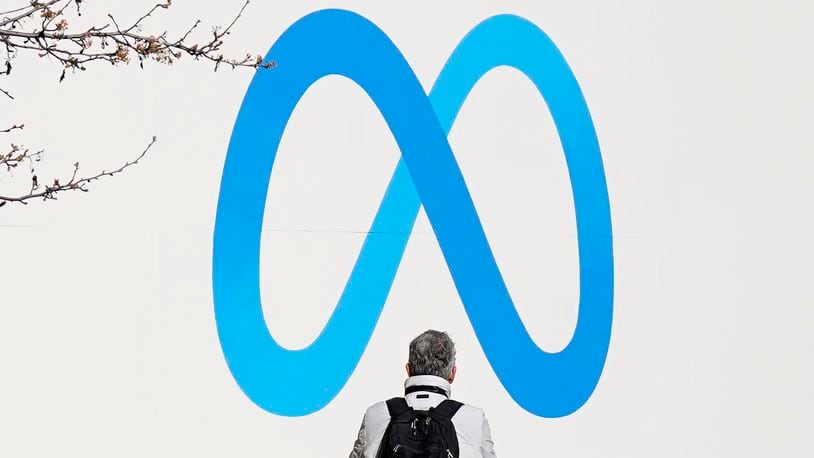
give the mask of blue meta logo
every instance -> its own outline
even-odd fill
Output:
[[[214,232],[213,287],[217,329],[225,359],[237,384],[258,407],[282,416],[306,416],[326,406],[343,388],[361,358],[385,304],[420,207],[424,207],[474,331],[491,366],[510,396],[526,411],[541,417],[565,417],[580,408],[594,392],[605,363],[611,333],[614,275],[610,205],[599,146],[591,116],[574,75],[551,39],[531,22],[513,15],[492,16],[471,30],[450,55],[428,97],[405,58],[382,30],[358,14],[341,10],[322,10],[305,16],[289,27],[272,47],[266,58],[280,63],[277,69],[257,73],[248,88],[233,130],[224,167]],[[396,140],[402,154],[339,301],[319,337],[307,349],[289,350],[277,343],[267,327],[262,310],[259,275],[261,232],[271,173],[285,127],[298,102],[311,85],[326,75],[341,75],[357,83],[376,104]],[[572,188],[578,236],[580,287],[578,320],[571,342],[561,351],[553,354],[538,348],[520,318],[501,275],[447,136],[467,95],[483,75],[500,65],[518,69],[535,84],[552,113],[566,159]],[[294,384],[286,374],[297,374]]]

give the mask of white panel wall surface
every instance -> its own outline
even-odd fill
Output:
[[[26,122],[19,141],[49,150],[42,176],[68,170],[77,159],[85,169],[109,168],[137,155],[153,134],[160,139],[143,162],[119,176],[94,183],[90,192],[64,195],[59,201],[0,207],[0,457],[347,457],[366,406],[401,393],[408,340],[429,327],[447,330],[458,345],[458,368],[454,398],[482,407],[489,418],[498,456],[633,457],[814,456],[814,261],[814,141],[809,133],[814,114],[814,3],[795,0],[767,2],[712,1],[452,2],[296,1],[252,2],[225,46],[226,53],[266,52],[287,27],[305,15],[324,8],[345,8],[369,19],[390,36],[428,92],[455,45],[479,22],[498,13],[518,14],[543,29],[560,49],[577,78],[594,121],[607,180],[613,228],[614,292],[613,328],[605,368],[592,396],[575,414],[546,419],[527,412],[513,400],[486,359],[425,213],[421,210],[376,329],[348,383],[325,408],[301,417],[279,416],[257,407],[241,390],[226,364],[216,329],[212,281],[214,228],[222,173],[232,128],[254,71],[217,71],[186,58],[174,66],[99,67],[57,83],[61,67],[42,58],[20,56],[6,86],[18,100],[3,102],[2,123]],[[263,226],[259,273],[264,316],[271,334],[287,349],[305,348],[317,338],[335,307],[401,152],[385,121],[357,84],[333,75],[316,83],[296,106],[274,165]],[[534,85],[515,70],[503,67],[488,73],[472,91],[448,137],[502,274],[528,332],[540,348],[554,353],[567,346],[578,318],[579,270],[574,206],[567,166],[550,112]],[[177,0],[153,26],[181,30],[195,19],[222,23],[240,7],[241,1],[199,2]],[[131,18],[152,4],[133,2],[84,2],[87,20],[109,13]],[[302,382],[300,372],[279,373],[294,386]]]

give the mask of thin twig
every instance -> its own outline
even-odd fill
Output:
[[[92,182],[107,176],[113,176],[138,163],[147,153],[158,139],[154,135],[150,142],[137,158],[131,161],[126,162],[117,169],[109,171],[104,170],[94,175],[82,178],[77,178],[79,167],[79,162],[75,163],[71,178],[66,183],[60,183],[59,179],[55,179],[51,185],[47,185],[41,188],[36,175],[32,175],[32,181],[31,190],[28,194],[20,196],[6,196],[0,195],[0,208],[10,202],[15,202],[27,204],[29,200],[40,198],[44,200],[56,200],[58,193],[66,191],[78,190],[84,192],[88,191],[87,185]]]
[[[15,124],[10,127],[2,130],[0,130],[0,133],[8,133],[14,130],[21,130],[24,128],[24,124],[20,124],[20,125]]]

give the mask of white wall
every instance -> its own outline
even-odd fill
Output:
[[[531,19],[554,39],[578,78],[596,124],[608,182],[613,222],[616,283],[613,334],[605,370],[593,397],[576,414],[556,420],[534,417],[513,403],[490,368],[468,322],[426,217],[421,213],[381,319],[357,370],[334,401],[316,414],[299,418],[278,417],[257,408],[239,390],[223,359],[215,328],[211,283],[212,236],[221,171],[232,126],[252,71],[217,72],[189,60],[171,68],[98,69],[57,84],[58,66],[32,58],[19,58],[11,88],[19,100],[5,105],[3,120],[26,122],[25,142],[49,150],[47,170],[62,171],[77,159],[89,170],[113,166],[135,155],[154,133],[161,140],[143,163],[119,177],[95,184],[91,193],[0,209],[3,271],[0,294],[0,457],[345,456],[366,405],[399,393],[408,339],[430,326],[448,330],[458,345],[459,373],[454,397],[486,409],[500,456],[807,456],[814,452],[809,436],[814,422],[814,281],[814,216],[814,144],[808,132],[814,116],[814,3],[792,0],[769,2],[702,1],[550,2],[254,2],[236,30],[228,50],[265,52],[288,25],[307,13],[327,6],[351,9],[371,19],[392,38],[428,90],[453,47],[478,21],[506,11]],[[265,313],[271,332],[287,347],[304,347],[318,335],[334,306],[399,153],[386,125],[364,94],[347,80],[328,78],[315,85],[297,108],[282,143],[270,191],[276,204],[266,209],[261,270]],[[498,262],[530,334],[542,348],[553,351],[566,345],[576,320],[578,269],[573,208],[565,164],[548,111],[533,86],[514,71],[499,68],[477,85],[449,136]],[[241,2],[178,2],[156,26],[180,29],[197,16],[214,23],[232,13]],[[113,11],[132,16],[149,4],[129,1]],[[113,6],[88,3],[89,16]],[[302,441],[317,431],[319,441]]]

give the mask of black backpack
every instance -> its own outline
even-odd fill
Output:
[[[444,400],[437,406],[426,411],[417,411],[408,406],[405,398],[394,398],[387,401],[387,405],[391,418],[382,440],[378,453],[376,458],[459,458],[459,446],[454,426],[451,419],[463,404],[452,400]]]

